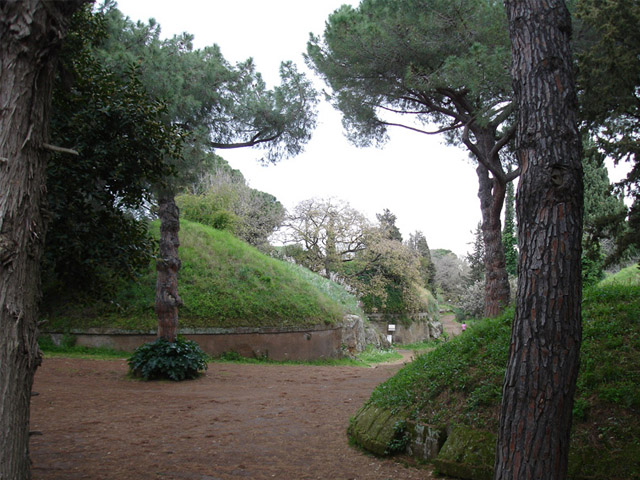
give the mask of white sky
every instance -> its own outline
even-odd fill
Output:
[[[317,128],[303,154],[271,166],[259,166],[260,150],[244,149],[218,151],[232,166],[242,172],[250,186],[274,195],[289,210],[301,201],[313,197],[325,198],[334,197],[345,200],[372,220],[386,208],[397,216],[397,224],[406,240],[413,231],[422,230],[431,248],[446,248],[464,256],[470,249],[474,230],[481,218],[475,170],[465,149],[444,146],[443,138],[397,129],[390,132],[390,140],[383,149],[370,148],[360,149],[349,144],[342,134],[341,114],[323,101],[320,110]],[[163,36],[169,37],[187,31],[195,36],[194,43],[196,49],[218,43],[225,58],[233,63],[253,57],[257,68],[269,86],[279,83],[278,69],[281,61],[291,60],[314,79],[318,89],[326,88],[323,82],[308,71],[302,57],[310,31],[320,36],[330,13],[345,3],[358,4],[359,0],[180,0],[118,0],[119,9],[134,20],[156,19],[162,28]]]

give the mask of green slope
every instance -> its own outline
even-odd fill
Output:
[[[340,286],[302,268],[269,257],[229,234],[200,224],[183,220],[181,224],[179,252],[183,266],[179,274],[179,292],[185,304],[180,311],[180,326],[194,328],[243,327],[293,327],[335,323],[348,313],[360,314],[356,300]],[[45,329],[63,331],[71,329],[96,327],[150,330],[155,328],[156,320],[153,310],[155,290],[155,271],[152,264],[147,273],[135,282],[122,282],[112,296],[106,300],[74,297],[71,291],[66,299],[60,299],[48,309]],[[158,235],[157,223],[152,230]]]
[[[583,342],[581,352],[581,365],[574,408],[571,459],[571,478],[623,479],[640,478],[640,284],[606,282],[585,292],[583,304]],[[502,383],[507,360],[513,311],[499,318],[479,321],[461,335],[418,358],[376,389],[370,397],[369,404],[405,414],[420,422],[439,427],[459,424],[496,433],[501,399]]]

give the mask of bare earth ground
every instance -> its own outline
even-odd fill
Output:
[[[204,377],[181,383],[128,380],[126,360],[90,360],[46,358],[36,374],[34,391],[40,393],[32,399],[31,430],[37,433],[30,438],[34,480],[110,479],[119,480],[168,479],[225,480],[246,478],[298,480],[307,479],[409,480],[434,478],[428,468],[409,468],[391,459],[378,459],[349,446],[346,434],[347,423],[377,385],[395,373],[402,364],[380,365],[376,368],[280,365],[212,364]]]

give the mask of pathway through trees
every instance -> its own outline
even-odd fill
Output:
[[[409,468],[391,459],[378,459],[348,445],[346,430],[349,421],[377,385],[392,376],[413,353],[404,350],[402,361],[373,368],[278,365],[210,364],[206,375],[197,380],[179,383],[134,381],[126,377],[126,360],[109,361],[47,358],[36,374],[34,390],[40,394],[32,398],[31,429],[37,433],[30,438],[34,480],[115,479],[121,480],[172,479],[219,480],[249,479],[318,480],[432,480],[429,467]],[[440,319],[449,335],[460,334],[460,326],[450,314]]]
[[[47,358],[36,374],[34,390],[40,394],[32,399],[32,430],[39,432],[30,438],[34,480],[111,479],[125,480],[166,479],[227,480],[232,479],[356,479],[360,480],[431,479],[430,470],[409,468],[393,460],[372,457],[349,445],[345,432],[349,419],[369,396],[374,387],[397,371],[402,365],[380,365],[376,368],[263,365],[211,364],[205,376],[197,380],[179,383],[134,381],[126,378],[127,365],[124,360],[107,361]]]

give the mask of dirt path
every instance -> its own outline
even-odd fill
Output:
[[[444,331],[448,333],[449,337],[458,336],[462,331],[462,324],[455,321],[455,314],[446,314],[441,317],[440,320],[443,325]]]
[[[37,373],[34,388],[40,395],[33,397],[31,429],[43,433],[32,437],[33,480],[112,479],[122,480],[169,479],[224,480],[233,479],[356,479],[361,480],[432,479],[430,471],[408,468],[392,460],[377,459],[349,446],[345,432],[349,419],[369,396],[374,387],[397,371],[402,365],[386,365],[375,368],[211,364],[206,376],[195,381],[178,383],[160,382],[146,383],[126,379],[126,361],[103,361],[47,358]]]

